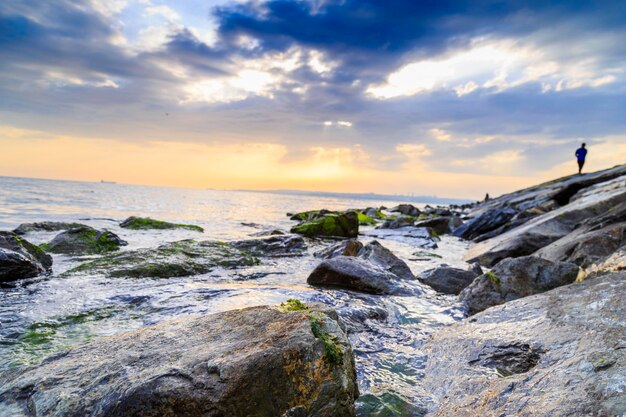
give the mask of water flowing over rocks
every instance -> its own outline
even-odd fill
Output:
[[[124,246],[128,244],[113,232],[105,230],[97,230],[88,226],[82,226],[67,230],[57,235],[53,240],[46,244],[42,245],[45,250],[52,253],[58,253],[78,255],[85,254],[95,254],[115,251],[119,250],[120,246]]]
[[[541,294],[517,300],[491,309],[439,331],[423,349],[428,357],[423,388],[431,396],[430,416],[444,417],[463,416],[620,416],[626,413],[626,399],[624,395],[626,356],[624,345],[626,314],[623,298],[626,291],[626,273],[621,272],[566,286]]]
[[[355,416],[354,401],[358,394],[353,356],[349,342],[335,312],[317,304],[300,311],[286,311],[271,307],[256,307],[203,316],[185,317],[97,341],[48,358],[40,366],[9,371],[0,376],[0,415],[23,416],[37,415],[92,416],[242,416],[309,416],[314,417]]]
[[[0,232],[0,282],[14,281],[19,279],[36,277],[41,274],[50,272],[52,265],[52,258],[37,246],[32,244],[25,239],[11,232]]]
[[[560,286],[574,282],[578,276],[580,271],[577,265],[567,262],[553,262],[537,257],[530,256],[517,258],[508,258],[498,263],[491,271],[478,277],[466,288],[459,295],[460,300],[467,305],[470,314],[474,314],[490,307],[523,297],[547,291]]]
[[[224,242],[214,241],[205,241],[183,240],[175,242],[164,244],[154,249],[140,249],[104,256],[98,259],[84,263],[66,272],[65,275],[72,274],[101,274],[111,277],[120,277],[137,278],[142,277],[165,278],[204,274],[218,267],[231,268],[242,266],[250,266],[258,264],[259,260],[250,254]]]
[[[297,256],[302,256],[306,248],[305,240],[301,237],[296,235],[273,235],[273,236],[257,239],[253,239],[231,242],[230,245],[246,252],[252,255],[261,257],[265,256],[274,257]]]
[[[471,284],[480,274],[473,270],[467,270],[446,266],[441,266],[423,272],[417,277],[419,281],[431,287],[437,291],[446,294],[458,295],[461,291]]]

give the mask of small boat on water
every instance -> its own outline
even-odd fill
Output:
[[[113,181],[109,181],[101,180],[100,183],[105,184],[115,184],[117,183]]]

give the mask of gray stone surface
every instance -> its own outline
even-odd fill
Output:
[[[25,239],[11,232],[0,232],[0,282],[7,282],[21,279],[34,277],[51,271],[52,263],[52,257],[37,246],[32,244]]]
[[[185,317],[97,341],[48,358],[40,366],[11,370],[0,376],[0,416],[120,416],[230,416],[234,417],[301,416],[321,417],[354,416],[354,401],[358,394],[353,356],[349,342],[334,311],[317,306],[311,311],[284,312],[272,307],[255,307],[210,315]],[[325,340],[341,350],[340,360],[330,361]],[[315,317],[317,325],[313,326],[311,317]]]
[[[418,279],[423,283],[442,293],[457,295],[477,278],[479,274],[472,270],[467,270],[446,266],[442,266],[427,270],[418,275]]]
[[[442,417],[527,416],[563,417],[568,416],[622,416],[626,411],[626,345],[626,310],[624,300],[626,292],[626,273],[621,272],[566,286],[541,294],[517,300],[488,310],[469,319],[441,330],[425,345],[424,350],[428,357],[423,385],[431,400],[430,416]]]

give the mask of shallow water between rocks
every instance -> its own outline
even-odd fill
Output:
[[[454,297],[440,295],[423,285],[421,296],[379,296],[339,290],[314,288],[306,283],[306,278],[319,262],[312,254],[334,242],[307,239],[308,253],[303,257],[262,258],[261,265],[232,270],[220,269],[198,276],[165,279],[111,278],[97,275],[57,276],[91,257],[75,258],[54,254],[53,274],[0,287],[0,372],[10,367],[35,365],[48,355],[95,339],[190,314],[205,314],[257,305],[276,304],[295,297],[305,302],[321,302],[335,307],[347,326],[356,358],[358,382],[361,394],[356,407],[360,416],[396,416],[419,415],[426,396],[416,383],[422,376],[424,360],[419,347],[434,330],[462,318],[463,314]],[[294,224],[285,213],[324,208],[334,210],[396,205],[395,201],[354,200],[325,197],[295,196],[265,193],[187,189],[28,179],[0,177],[0,230],[11,230],[21,223],[41,221],[77,221],[94,227],[112,230],[130,244],[121,250],[156,247],[162,243],[184,239],[233,241],[248,238],[259,231],[277,229],[288,231]],[[422,249],[410,239],[377,239],[409,264],[414,274],[441,264],[465,267],[462,258],[468,244],[455,238],[443,236],[436,249]],[[184,230],[159,230],[137,231],[119,228],[119,222],[132,215],[146,216],[162,220],[201,225],[205,233]],[[57,233],[35,232],[24,237],[35,244],[49,242]],[[434,254],[439,257],[413,253],[421,251]],[[373,237],[359,236],[364,243]],[[372,228],[360,228],[365,233]]]

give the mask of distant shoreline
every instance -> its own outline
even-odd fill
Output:
[[[448,198],[433,196],[417,196],[395,195],[391,195],[371,193],[344,193],[316,191],[286,190],[259,190],[239,189],[229,190],[231,191],[261,193],[269,194],[290,195],[310,196],[317,197],[334,197],[348,199],[377,200],[408,202],[428,204],[437,204],[444,205],[473,203],[475,200],[455,198]]]

